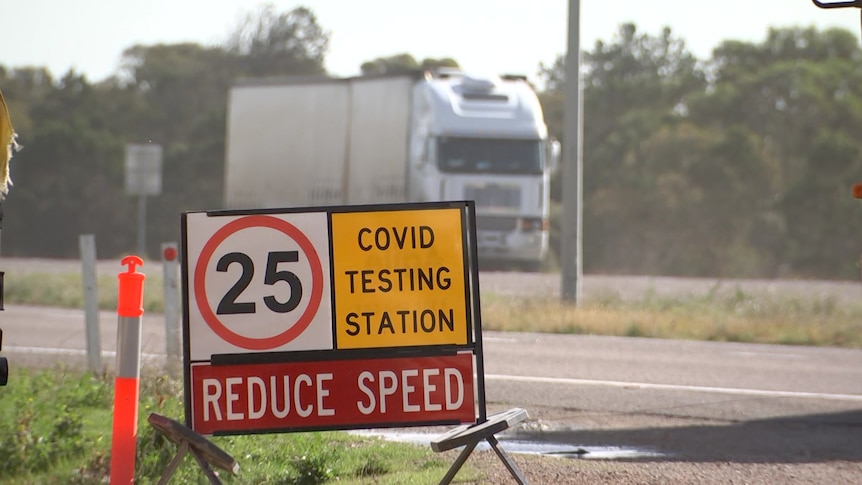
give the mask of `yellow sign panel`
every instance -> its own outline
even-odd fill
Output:
[[[333,213],[331,217],[334,279],[335,321],[337,348],[345,349],[455,344],[468,344],[469,315],[465,282],[462,212],[456,208],[440,209],[400,210],[374,212]]]

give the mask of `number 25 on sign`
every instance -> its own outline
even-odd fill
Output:
[[[267,214],[217,216],[205,213],[187,213],[183,220],[189,257],[184,260],[190,280],[188,293],[190,353],[191,360],[208,360],[211,354],[253,351],[327,350],[332,348],[329,270],[327,215],[323,213]]]

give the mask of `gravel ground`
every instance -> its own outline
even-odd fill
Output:
[[[862,483],[862,464],[853,462],[837,462],[796,464],[778,463],[750,463],[679,461],[629,461],[558,458],[543,456],[518,454],[512,456],[530,484],[662,484],[761,484],[766,485],[789,484],[807,484],[830,485]],[[495,484],[517,483],[492,451],[476,451],[467,462],[482,471],[483,479],[479,481],[453,481],[458,483]]]
[[[780,421],[768,421],[745,433],[721,432],[744,423],[696,418],[684,418],[646,414],[627,414],[622,420],[617,416],[601,416],[551,408],[531,408],[527,420],[513,428],[497,435],[501,446],[517,465],[529,483],[534,485],[579,484],[707,484],[800,484],[825,485],[862,484],[862,467],[858,440],[852,429],[844,431],[847,439],[837,440],[824,423],[807,425]],[[471,468],[475,473],[461,470],[451,483],[470,484],[517,484],[495,453],[483,445],[469,456],[464,468]],[[512,440],[536,442],[530,438],[544,433],[554,434],[553,443],[571,443],[574,451],[582,442],[589,451],[580,456],[520,453]],[[603,446],[621,443],[636,447],[628,451],[654,452],[638,458],[598,458],[594,452]],[[439,454],[443,462],[454,463],[461,448]],[[445,426],[423,430],[430,438],[448,431]],[[416,438],[417,428],[400,430],[415,435],[404,440],[418,444],[425,442]],[[508,408],[495,404],[488,412],[499,412]]]
[[[817,441],[816,429],[796,429],[780,424],[785,430],[763,429],[763,440],[770,441],[784,433],[786,443],[763,443],[756,436],[746,443],[740,443],[726,434],[714,433],[700,437],[674,432],[680,429],[701,426],[728,426],[726,422],[630,415],[623,422],[598,419],[594,416],[576,420],[583,424],[590,423],[580,429],[560,433],[555,441],[579,443],[589,431],[612,430],[615,435],[629,431],[643,437],[645,423],[650,423],[651,432],[644,440],[661,448],[680,450],[699,449],[691,453],[683,451],[673,456],[659,456],[634,459],[605,459],[589,458],[589,453],[580,458],[518,453],[508,453],[531,485],[568,484],[699,484],[760,484],[765,485],[792,484],[833,485],[862,483],[862,463],[857,460],[860,450],[834,450],[836,443],[827,439]],[[478,450],[470,456],[467,463],[480,472],[481,479],[459,481],[456,475],[454,483],[493,484],[517,483],[492,450]],[[517,427],[514,434],[518,439],[528,437],[531,428],[555,428],[554,418],[559,412],[553,409],[531,409],[529,419]],[[687,440],[709,439],[711,443],[706,447],[687,445]],[[809,433],[805,440],[793,440],[794,433]],[[452,462],[458,451],[449,451],[446,456]],[[858,445],[858,441],[844,444],[849,447]],[[501,446],[506,450],[506,439],[501,439]],[[621,441],[634,443],[638,441],[626,438]]]

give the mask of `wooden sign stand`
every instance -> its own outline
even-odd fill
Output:
[[[158,485],[166,485],[180,464],[187,453],[191,452],[212,485],[221,485],[221,481],[209,465],[211,464],[234,475],[239,472],[239,464],[227,453],[201,435],[195,432],[179,422],[152,412],[148,417],[148,423],[178,446],[177,453],[167,467],[159,481]]]
[[[440,482],[441,485],[448,485],[480,441],[486,440],[506,467],[518,484],[523,485],[527,484],[526,478],[506,452],[500,447],[495,435],[525,420],[528,416],[527,411],[521,408],[514,408],[504,412],[490,416],[487,421],[480,424],[459,426],[431,442],[431,448],[436,452],[441,452],[464,446],[464,448],[445,476]]]

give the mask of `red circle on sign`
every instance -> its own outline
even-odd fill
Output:
[[[194,290],[196,303],[207,325],[219,336],[227,342],[249,350],[269,350],[287,344],[301,334],[310,324],[317,312],[322,297],[323,283],[323,273],[319,257],[312,243],[298,228],[284,220],[269,216],[258,215],[239,218],[225,225],[215,232],[203,247],[195,267],[195,281]],[[252,227],[265,227],[280,231],[295,241],[308,259],[312,274],[312,288],[308,305],[295,324],[285,331],[272,337],[260,338],[247,337],[232,331],[223,324],[212,310],[207,297],[205,285],[206,269],[215,250],[227,237],[243,229]]]
[[[177,251],[178,250],[173,247],[166,247],[163,252],[163,256],[164,260],[169,261],[173,261],[176,259],[177,255]]]

